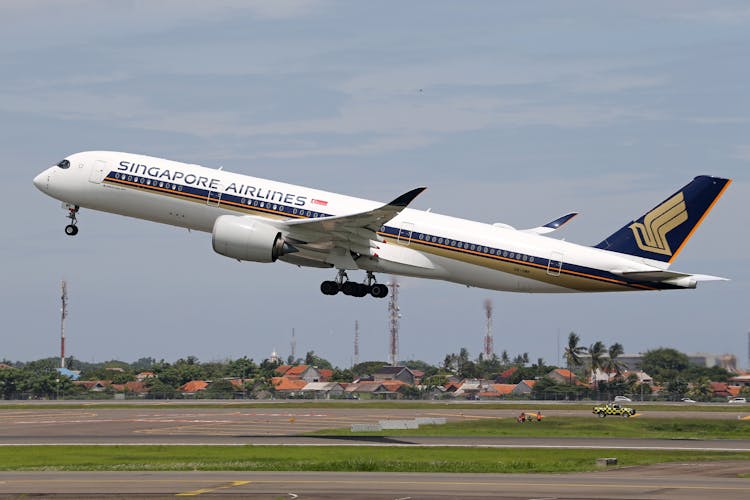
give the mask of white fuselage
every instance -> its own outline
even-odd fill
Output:
[[[518,230],[406,208],[380,228],[378,247],[368,258],[356,260],[327,251],[300,250],[289,262],[396,274],[443,280],[487,289],[526,292],[618,291],[653,289],[657,287],[621,278],[620,271],[645,271],[654,269],[650,262],[622,254],[584,246]],[[220,215],[253,216],[275,221],[348,215],[373,210],[381,203],[225,171],[135,154],[102,151],[79,153],[67,157],[69,168],[52,167],[37,176],[33,183],[43,192],[68,204],[206,232],[212,232],[216,220]]]

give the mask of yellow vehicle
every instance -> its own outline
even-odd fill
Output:
[[[617,403],[608,404],[610,403],[602,405],[596,406],[593,407],[593,413],[598,415],[600,418],[604,418],[609,415],[620,416],[627,418],[635,414],[636,410],[632,408],[621,406]]]

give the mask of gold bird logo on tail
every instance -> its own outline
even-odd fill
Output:
[[[633,232],[638,247],[644,251],[666,255],[673,255],[667,240],[667,234],[689,219],[682,191],[660,205],[644,216],[643,223],[634,223],[629,226]]]

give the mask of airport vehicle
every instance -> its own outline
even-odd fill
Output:
[[[616,403],[610,403],[602,405],[596,406],[593,407],[593,413],[598,415],[600,418],[604,418],[609,415],[620,416],[627,418],[633,415],[635,415],[636,411],[635,409],[628,407],[623,407]]]
[[[745,397],[733,397],[728,400],[728,403],[733,404],[743,404],[747,402]]]
[[[614,402],[632,402],[632,401],[629,397],[619,395],[614,397]]]
[[[385,204],[239,174],[135,154],[101,151],[74,153],[38,175],[33,182],[43,192],[62,201],[70,220],[64,231],[71,236],[78,234],[78,214],[81,207],[212,233],[213,250],[235,260],[271,263],[278,260],[300,266],[337,269],[335,279],[322,282],[320,289],[326,295],[370,296],[381,298],[389,293],[386,285],[378,283],[374,273],[385,273],[448,281],[474,287],[515,292],[544,293],[661,290],[695,288],[699,281],[724,280],[713,276],[669,271],[672,261],[731,181],[720,177],[700,176],[635,221],[630,222],[594,247],[583,246],[544,236],[562,226],[577,214],[571,213],[536,228],[519,230],[503,223],[487,224],[406,208],[425,188],[415,188]],[[367,274],[361,283],[350,280],[347,273],[360,269]]]
[[[696,403],[696,401],[690,398],[683,398],[682,397],[681,402],[686,403]]]

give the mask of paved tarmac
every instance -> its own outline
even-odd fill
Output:
[[[712,497],[725,500],[748,499],[750,480],[736,478],[737,472],[750,471],[744,463],[723,464],[681,464],[659,467],[639,467],[581,474],[458,474],[285,472],[0,472],[0,497],[31,496],[38,498],[126,498],[223,497],[283,499],[434,499],[457,498],[534,499],[629,499],[688,500]]]
[[[647,499],[748,498],[750,479],[738,479],[736,474],[750,474],[750,462],[711,464],[681,464],[628,468],[583,474],[436,474],[292,472],[0,472],[0,498],[32,495],[43,498],[163,498],[181,496],[260,498],[416,498],[632,498]],[[267,445],[348,445],[517,447],[621,449],[661,449],[750,451],[750,440],[677,440],[578,438],[387,437],[299,436],[306,432],[327,428],[347,428],[354,423],[373,423],[380,420],[444,417],[451,421],[478,419],[514,419],[519,410],[473,408],[468,410],[439,407],[432,409],[289,408],[282,404],[258,408],[190,408],[178,405],[150,405],[115,408],[58,409],[35,405],[20,409],[0,409],[0,445],[144,444]],[[542,410],[547,417],[574,416],[597,419],[586,410]],[[735,419],[748,415],[739,413],[694,413],[695,417]],[[649,416],[673,418],[674,412],[648,412]]]

